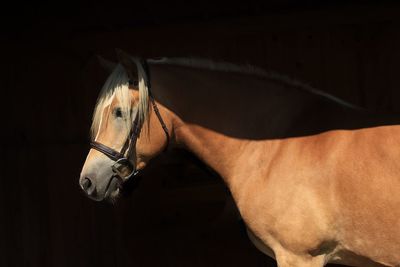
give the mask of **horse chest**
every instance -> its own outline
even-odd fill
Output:
[[[332,239],[334,232],[334,217],[329,206],[328,202],[308,186],[300,184],[288,184],[282,181],[280,182],[266,181],[261,178],[259,182],[255,182],[243,184],[241,191],[237,196],[236,202],[243,218],[247,225],[254,234],[268,246],[272,248],[278,244],[282,245],[294,251],[305,251],[318,249],[320,245]]]

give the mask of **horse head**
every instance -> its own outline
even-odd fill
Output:
[[[167,147],[169,139],[168,125],[170,125],[169,116],[164,108],[159,109],[151,94],[147,66],[145,61],[138,59],[118,50],[119,63],[114,68],[104,85],[99,95],[93,116],[91,131],[92,140],[90,149],[81,172],[79,183],[81,187],[90,198],[99,201],[104,199],[114,200],[119,196],[125,182],[135,176],[137,172],[144,168],[149,160],[161,152]],[[160,123],[164,132],[160,128]]]

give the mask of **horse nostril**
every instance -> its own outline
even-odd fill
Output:
[[[92,184],[90,180],[90,179],[85,177],[82,182],[81,185],[83,189],[83,190],[87,191],[90,187]]]
[[[81,182],[81,186],[83,190],[88,194],[86,195],[93,195],[93,194],[95,190],[95,186],[89,178],[85,177]]]

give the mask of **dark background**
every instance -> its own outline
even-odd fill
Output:
[[[97,95],[107,75],[97,62],[96,54],[115,61],[115,48],[121,48],[133,55],[145,57],[176,56],[193,56],[255,65],[283,73],[356,104],[375,110],[399,113],[400,86],[400,4],[387,1],[305,1],[273,0],[262,4],[249,1],[228,5],[208,0],[192,6],[176,1],[166,1],[162,4],[140,3],[132,2],[128,4],[87,2],[79,4],[56,2],[52,5],[34,2],[28,4],[16,3],[12,6],[0,8],[1,109],[0,248],[0,266],[274,266],[274,261],[259,253],[247,239],[242,225],[229,205],[229,194],[222,181],[207,170],[190,155],[178,150],[171,151],[154,160],[144,173],[140,186],[131,194],[114,206],[89,200],[79,190],[78,177],[88,149],[88,137],[91,115]]]

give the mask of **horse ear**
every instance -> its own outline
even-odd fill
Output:
[[[115,63],[111,61],[107,60],[101,56],[99,55],[97,55],[97,58],[100,65],[104,69],[108,72],[111,73],[115,68],[117,64],[118,63]]]
[[[130,80],[134,81],[138,79],[138,73],[136,65],[133,61],[130,55],[120,49],[116,49],[117,57],[120,63],[125,69],[127,73]]]

